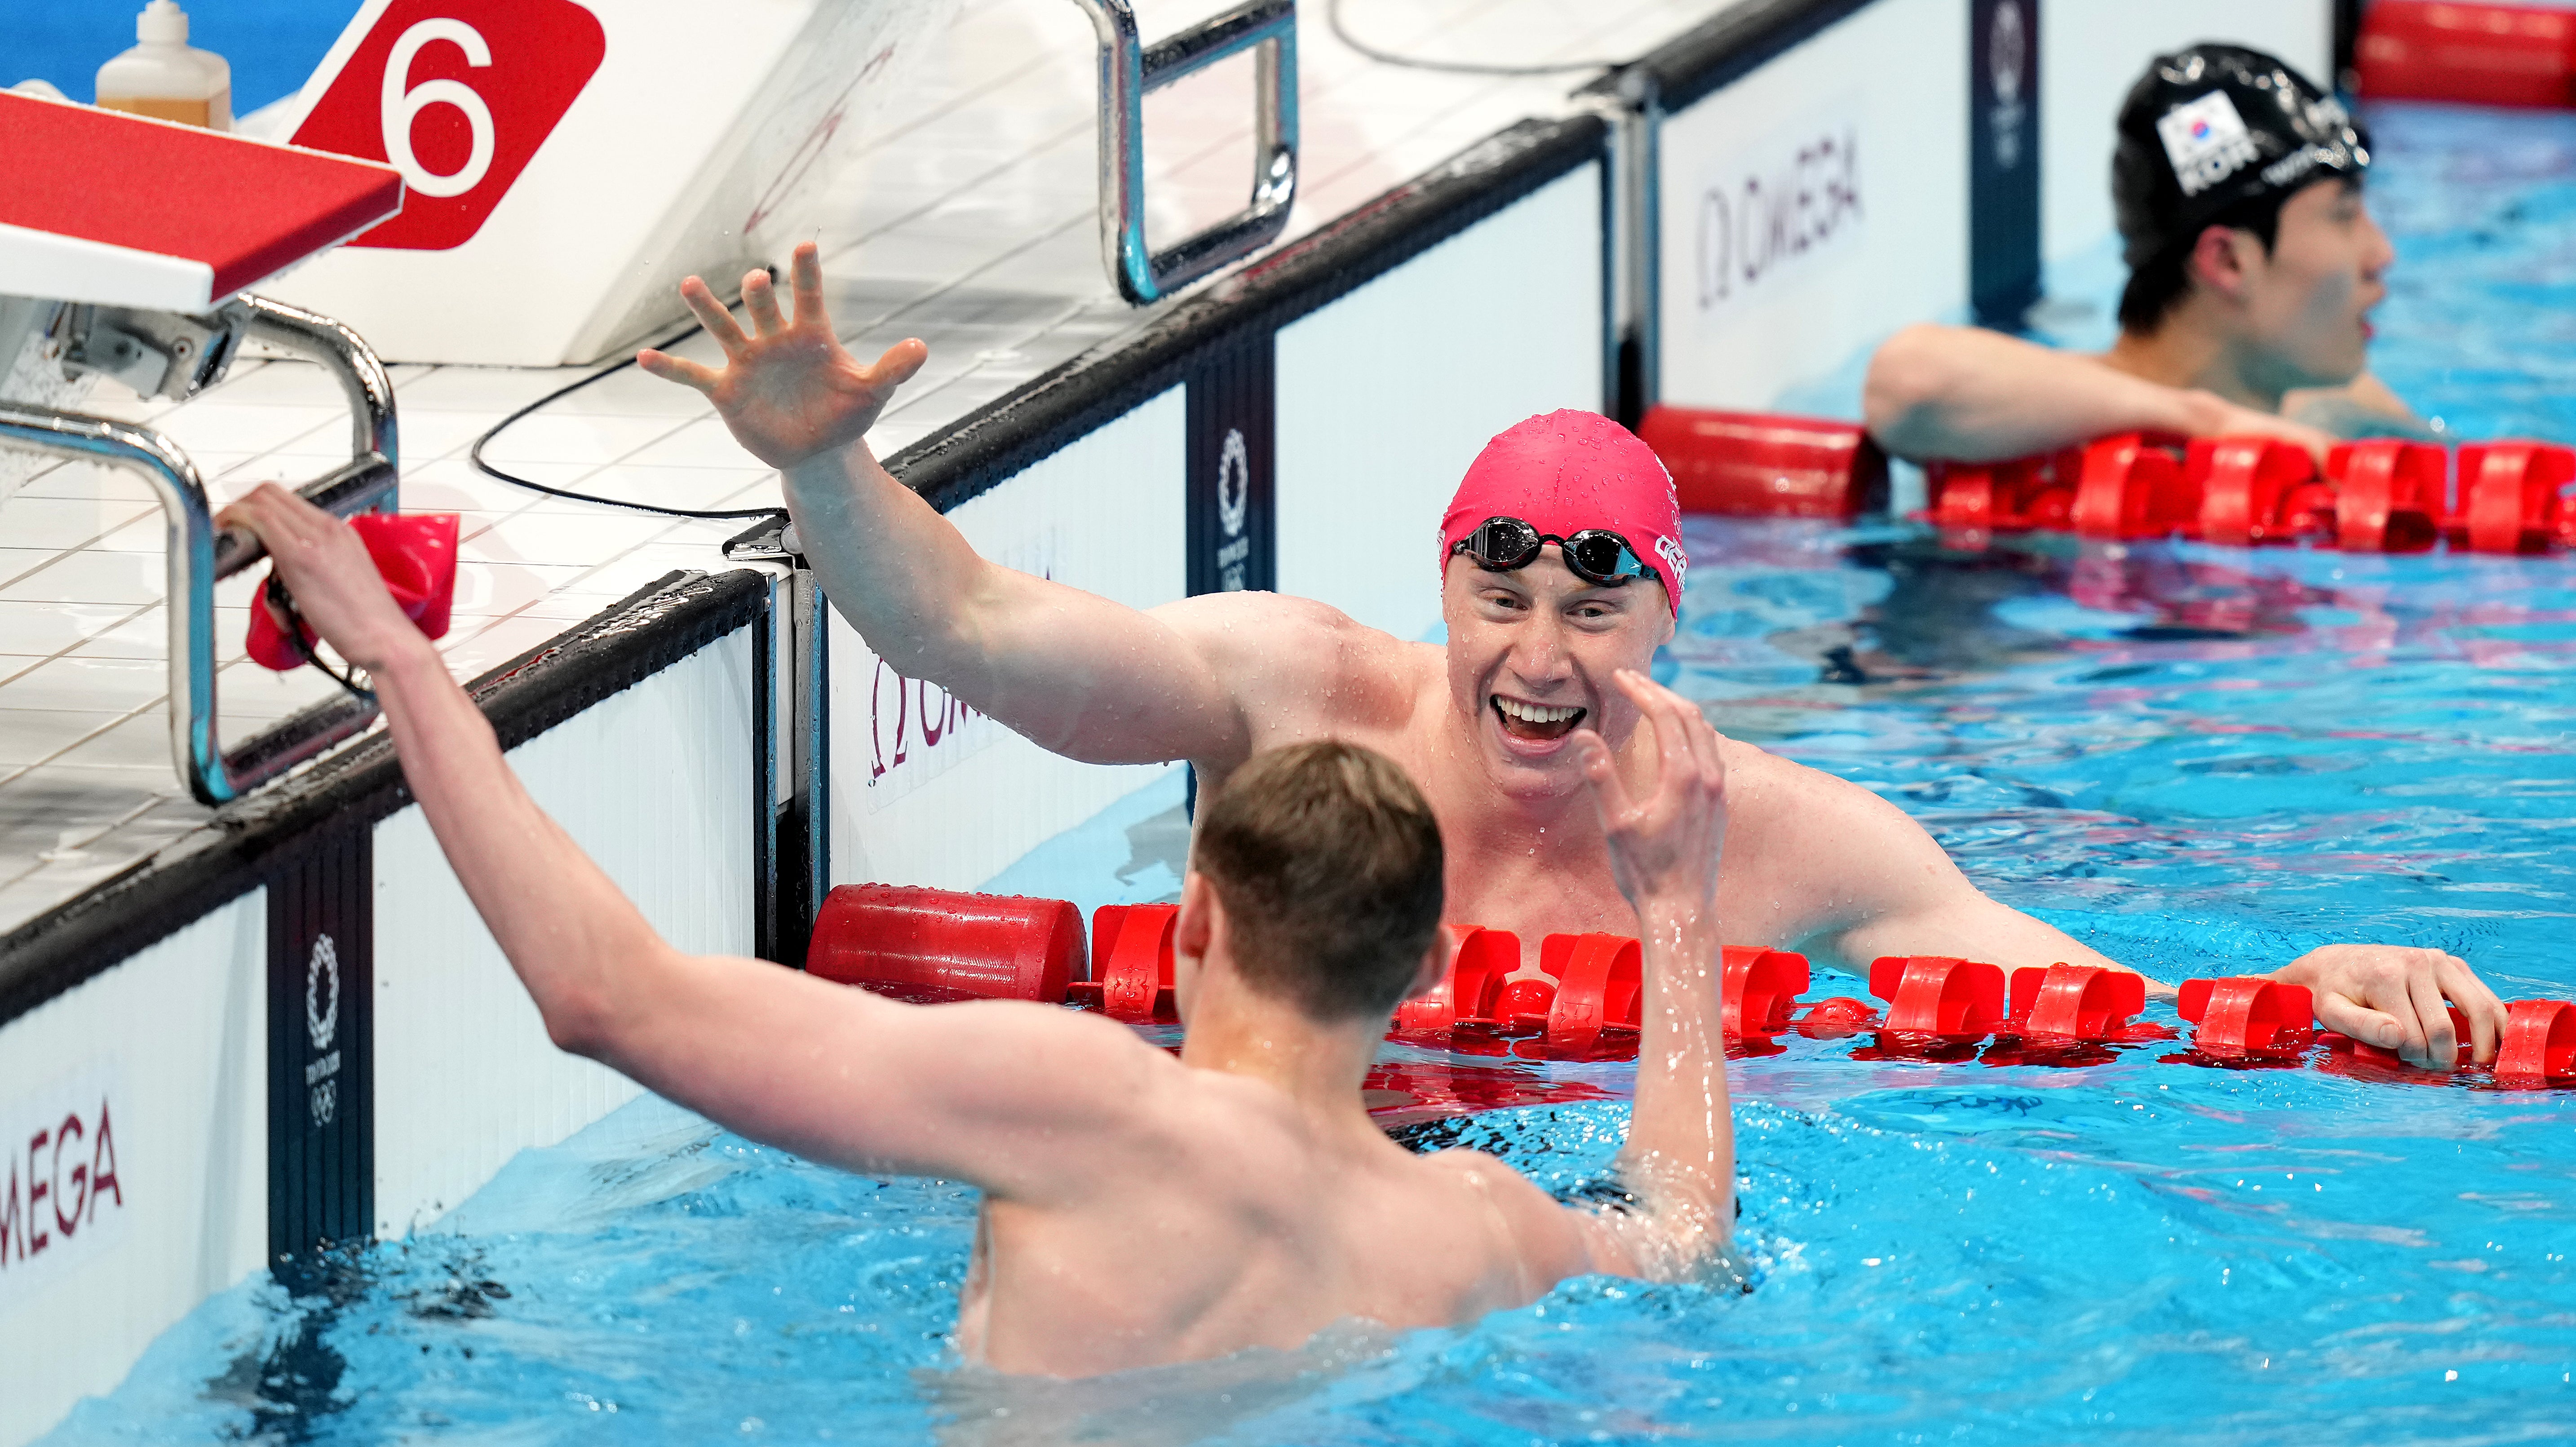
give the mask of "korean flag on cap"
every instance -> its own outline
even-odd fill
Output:
[[[2229,96],[2223,91],[2213,91],[2194,100],[2176,105],[2157,121],[2156,128],[2184,195],[2197,195],[2260,158],[2252,137]]]

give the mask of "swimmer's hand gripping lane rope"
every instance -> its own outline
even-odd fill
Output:
[[[1801,1003],[1812,981],[1808,959],[1791,952],[1733,945],[1724,949],[1722,1026],[1730,1055],[1779,1054],[1781,1034],[1830,1039],[1873,1033],[1853,1058],[2073,1066],[2101,1063],[2117,1048],[2172,1040],[2172,1027],[2136,1018],[2145,1007],[2144,979],[2126,970],[2066,964],[2012,970],[1958,957],[1890,956],[1871,962],[1868,987],[1886,1011],[1846,996]],[[834,888],[816,922],[808,970],[822,977],[919,1002],[1003,997],[1094,1009],[1133,1024],[1173,1024],[1175,905],[1106,905],[1095,911],[1087,951],[1079,911],[1067,902],[869,884]],[[1523,974],[1520,939],[1506,931],[1452,925],[1453,964],[1437,986],[1397,1008],[1390,1040],[1456,1056],[1571,1062],[1634,1059],[1640,1026],[1641,950],[1635,938],[1600,933],[1547,935],[1535,973]],[[2189,1050],[2165,1061],[2227,1069],[2315,1065],[2397,1079],[2441,1077],[2406,1066],[2395,1054],[2316,1029],[2310,991],[2265,978],[2192,979],[2181,984],[2177,1013],[2197,1027]],[[2576,1002],[2513,1001],[2491,1080],[2500,1087],[2576,1086]],[[1526,1103],[1500,1094],[1492,1104]]]

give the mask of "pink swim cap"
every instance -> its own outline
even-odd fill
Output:
[[[1657,569],[1676,617],[1688,560],[1681,543],[1677,495],[1672,478],[1651,449],[1626,429],[1597,413],[1562,410],[1526,419],[1491,439],[1468,469],[1441,523],[1440,555],[1443,572],[1455,546],[1490,517],[1513,517],[1529,523],[1543,534],[1565,537],[1589,528],[1606,528],[1626,538],[1641,560]]]

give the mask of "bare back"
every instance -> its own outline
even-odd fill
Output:
[[[1337,1320],[1361,1318],[1401,1329],[1452,1323],[1528,1303],[1564,1277],[1595,1269],[1584,1216],[1556,1203],[1494,1157],[1464,1150],[1417,1157],[1394,1144],[1356,1109],[1314,1112],[1264,1081],[1190,1067],[1159,1053],[1148,1096],[1111,1137],[1088,1146],[1097,1170],[1075,1199],[1041,1204],[988,1194],[959,1314],[959,1349],[1002,1370],[1074,1376],[1215,1356],[1256,1344],[1292,1349]]]

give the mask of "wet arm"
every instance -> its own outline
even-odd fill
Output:
[[[1731,1107],[1721,1028],[1720,937],[1714,917],[1695,910],[1658,908],[1650,903],[1641,913],[1645,987],[1635,1100],[1626,1143],[1616,1160],[1621,1181],[1638,1203],[1634,1211],[1611,1210],[1596,1217],[1594,1253],[1600,1269],[1665,1281],[1691,1276],[1722,1257],[1732,1232],[1734,1160]]]
[[[2125,431],[2147,430],[2197,436],[2210,429],[2222,403],[2210,394],[2184,391],[2119,372],[2089,357],[2050,348],[1982,329],[1921,324],[1897,332],[1874,355],[1865,380],[1863,402],[1867,429],[1888,451],[1904,457],[1986,461],[2026,456]]]
[[[949,521],[884,471],[863,441],[797,463],[786,471],[787,497],[805,549],[832,603],[888,665],[908,677],[928,680],[1048,750],[1089,762],[1155,762],[1177,759],[1234,759],[1249,751],[1242,713],[1191,625],[1206,606],[1187,602],[1148,612],[984,560]]]
[[[740,1133],[843,1168],[958,1177],[1011,1195],[1039,1196],[1076,1175],[1075,1142],[1097,1144],[1135,1100],[1156,1057],[1120,1026],[1013,1001],[930,1007],[908,1006],[761,961],[688,955],[672,947],[572,839],[532,801],[501,753],[491,727],[423,641],[385,662],[373,673],[406,776],[457,876],[539,1008],[551,1038]]]

